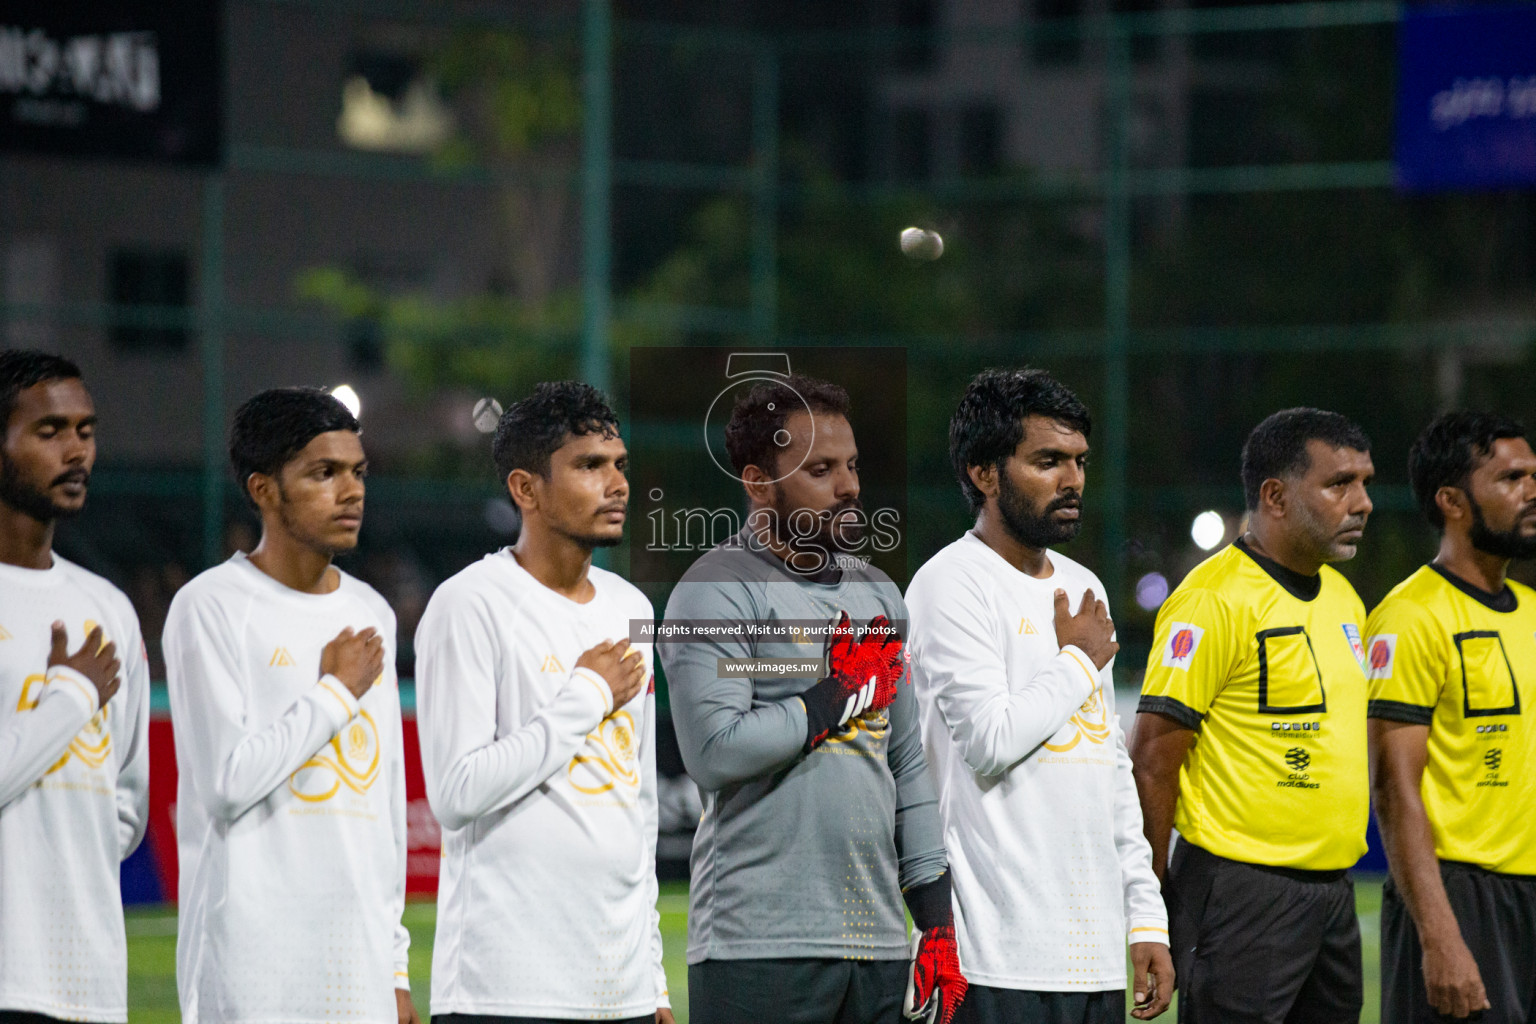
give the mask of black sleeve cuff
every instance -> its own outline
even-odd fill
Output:
[[[1418,725],[1430,725],[1433,719],[1435,708],[1388,700],[1375,699],[1368,702],[1368,717]]]
[[[953,924],[950,878],[947,871],[932,881],[914,886],[904,892],[904,897],[914,925],[922,931]]]
[[[1171,719],[1181,726],[1199,732],[1203,725],[1203,716],[1186,705],[1173,698],[1164,696],[1142,696],[1137,707],[1138,713],[1155,713]]]

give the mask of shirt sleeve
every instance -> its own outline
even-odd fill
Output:
[[[800,757],[806,740],[807,720],[803,702],[797,698],[774,702],[755,702],[753,683],[749,677],[720,677],[717,659],[750,657],[750,640],[711,638],[657,644],[667,680],[672,715],[683,760],[690,776],[705,791],[717,791],[777,770]],[[664,616],[669,621],[696,619],[740,621],[758,621],[746,583],[684,582],[675,587]]]
[[[1180,589],[1172,594],[1159,611],[1138,711],[1159,713],[1192,730],[1199,730],[1212,703],[1238,666],[1242,649],[1235,641],[1235,625],[1224,601],[1210,589]]]
[[[392,759],[390,809],[396,866],[389,909],[390,920],[394,922],[394,988],[409,991],[409,957],[410,933],[403,920],[406,899],[409,847],[405,761],[398,681],[392,648],[387,655],[384,685],[389,688],[393,721],[390,740],[390,754]],[[395,624],[391,614],[388,635],[394,636]]]
[[[910,658],[889,713],[891,733],[887,754],[887,761],[896,785],[895,841],[898,858],[898,882],[902,891],[933,881],[947,870],[942,824],[932,775],[929,771],[918,725],[918,708],[911,677]],[[910,620],[906,607],[900,605],[889,617],[895,620]]]
[[[97,712],[98,694],[93,682],[74,670],[60,665],[49,668],[43,682],[29,693],[34,702],[27,709],[20,709],[0,720],[0,809],[22,795],[62,757],[71,741]],[[30,697],[25,689],[21,697],[23,705]]]
[[[656,871],[656,851],[659,822],[656,758],[656,705],[654,687],[654,648],[647,653],[647,662],[653,669],[647,680],[643,704],[645,723],[641,740],[641,782],[639,798],[643,816],[647,860],[645,876],[646,902],[650,915],[650,930],[651,968],[655,989],[655,1007],[670,1008],[669,987],[664,967],[664,951],[657,905],[659,886]]]
[[[1153,871],[1151,849],[1144,833],[1144,822],[1123,728],[1117,713],[1113,720],[1116,763],[1114,821],[1114,834],[1124,892],[1124,907],[1129,943],[1153,942],[1169,945],[1167,912],[1161,893],[1161,886]],[[1114,691],[1110,665],[1103,672],[1103,690],[1106,700],[1112,700]]]
[[[248,721],[244,693],[245,663],[230,608],[213,593],[184,589],[173,602],[164,635],[169,695],[181,778],[190,779],[193,793],[213,818],[232,823],[266,799],[358,713],[358,702],[342,682],[333,676],[322,676],[269,725],[257,729]]]
[[[125,860],[142,841],[148,818],[148,732],[150,705],[149,672],[146,653],[136,618],[130,609],[126,610],[131,632],[120,646],[127,649],[122,658],[124,682],[119,694],[109,703],[123,714],[122,727],[114,730],[115,737],[123,744],[116,784],[116,798],[120,857]]]
[[[1370,717],[1421,725],[1430,725],[1447,678],[1450,655],[1445,631],[1422,606],[1406,599],[1390,598],[1376,609],[1367,621],[1365,642]]]
[[[497,738],[497,695],[500,678],[510,654],[499,649],[501,642],[489,609],[479,596],[462,587],[443,587],[430,600],[416,634],[417,710],[425,778],[431,809],[445,829],[461,829],[481,816],[507,807],[526,796],[571,761],[588,736],[612,710],[612,693],[604,678],[587,668],[575,668],[555,695],[518,727]]]
[[[914,670],[923,676],[925,699],[931,699],[961,756],[972,770],[984,775],[1000,775],[1052,736],[1092,693],[1100,679],[1090,658],[1077,647],[1064,647],[1031,677],[1010,681],[994,628],[998,615],[988,604],[985,585],[957,574],[953,581],[922,579],[909,590]]]

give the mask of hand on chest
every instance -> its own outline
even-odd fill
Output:
[[[282,714],[321,677],[320,667],[324,648],[346,627],[358,632],[370,628],[383,631],[384,625],[359,609],[353,614],[319,618],[286,611],[266,613],[248,625],[244,641],[246,688],[246,713],[252,725],[266,725]],[[395,637],[387,634],[384,638],[384,672],[374,684],[375,688],[392,676],[395,657]],[[372,691],[362,697],[366,708]]]
[[[0,716],[24,715],[36,710],[47,683],[51,642],[51,626],[54,621],[64,621],[67,635],[66,652],[80,651],[88,635],[99,626],[102,630],[102,644],[125,642],[116,626],[102,609],[77,599],[65,607],[44,603],[23,610],[9,610],[0,623]],[[113,729],[118,710],[117,699],[97,711],[48,770],[44,778],[72,776],[80,771],[92,775],[108,768],[115,751]]]

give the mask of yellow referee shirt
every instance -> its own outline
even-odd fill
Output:
[[[1365,851],[1369,798],[1362,602],[1340,573],[1325,565],[1316,577],[1303,576],[1258,555],[1240,540],[1196,567],[1161,607],[1138,711],[1160,713],[1197,731],[1180,773],[1180,794],[1174,822],[1182,837],[1220,856],[1244,862],[1309,870],[1330,870],[1351,867]]]
[[[1369,716],[1429,726],[1428,759],[1421,790],[1439,858],[1473,863],[1496,872],[1536,876],[1536,731],[1523,724],[1521,688],[1536,685],[1536,591],[1511,581],[1500,595],[1489,594],[1434,565],[1426,565],[1392,590],[1371,615],[1368,628]]]

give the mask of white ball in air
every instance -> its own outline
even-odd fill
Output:
[[[922,261],[934,261],[943,254],[944,244],[941,236],[935,231],[909,226],[900,233],[900,247],[903,254],[912,259]]]

